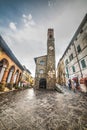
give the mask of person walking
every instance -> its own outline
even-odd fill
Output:
[[[71,78],[70,80],[69,78],[68,83],[69,90],[71,90],[72,87],[71,82]]]
[[[75,80],[73,82],[73,91],[76,92],[77,86],[77,84]]]
[[[87,78],[85,78],[84,83],[86,87],[86,94],[87,92]]]

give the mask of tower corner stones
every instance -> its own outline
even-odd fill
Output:
[[[47,34],[47,55],[42,56],[34,58],[36,64],[35,77],[35,84],[36,88],[41,88],[50,89],[54,90],[56,81],[56,77],[55,66],[55,45],[54,41],[55,43],[54,34],[54,29],[50,28],[49,27]]]

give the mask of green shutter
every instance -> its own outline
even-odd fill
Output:
[[[75,66],[72,66],[72,69],[74,73],[75,71]]]
[[[66,66],[66,77],[70,78],[69,77],[68,66],[67,68]]]
[[[70,61],[73,60],[73,55],[72,53],[69,57]]]
[[[77,47],[78,54],[79,53],[81,52],[81,48],[79,44]]]
[[[65,62],[67,66],[68,63],[68,59],[67,58]]]
[[[84,58],[81,62],[82,68],[85,68],[86,66],[86,64]]]
[[[68,67],[66,67],[66,71],[68,75]]]

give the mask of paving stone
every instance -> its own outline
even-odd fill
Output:
[[[3,125],[1,121],[0,122],[0,128],[1,130],[5,130],[6,129]]]
[[[55,91],[39,90],[28,89],[26,90],[21,91],[11,92],[7,94],[1,94],[0,97],[0,130],[87,130],[87,96],[81,93],[75,93],[71,91],[64,87],[63,89],[62,87],[63,93],[61,94]]]
[[[16,120],[14,120],[7,115],[7,116],[1,118],[1,120],[6,128],[9,130],[13,130],[17,128],[18,126],[18,124],[14,121]]]

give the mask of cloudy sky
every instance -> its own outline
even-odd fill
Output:
[[[35,70],[35,66],[34,57],[39,57],[37,56],[45,55],[47,52],[47,32],[48,28],[54,28],[55,37],[56,57],[56,66],[58,62],[72,38],[74,34],[81,22],[87,12],[87,0],[0,0],[0,34],[6,42],[22,65],[25,65],[31,72],[34,77]]]

